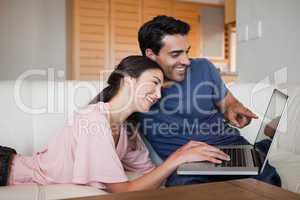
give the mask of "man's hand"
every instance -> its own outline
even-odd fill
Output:
[[[225,119],[232,125],[238,128],[242,128],[246,126],[251,122],[252,118],[253,118],[257,119],[258,117],[251,111],[248,108],[244,107],[241,103],[237,102],[236,102],[227,107],[227,108],[224,114]]]
[[[221,112],[223,112],[225,120],[232,125],[238,128],[242,128],[246,126],[250,123],[253,118],[257,119],[258,117],[251,111],[247,108],[242,105],[228,90],[228,92],[226,96],[222,101],[217,104]]]

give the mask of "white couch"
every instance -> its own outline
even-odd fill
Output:
[[[74,110],[85,106],[106,84],[100,81],[74,81],[58,82],[36,81],[2,81],[0,84],[0,108],[1,112],[0,119],[0,145],[10,146],[15,148],[18,153],[29,155],[39,150],[47,143],[48,139],[62,127],[66,119],[72,114]],[[282,179],[283,187],[291,191],[300,192],[300,148],[297,144],[300,139],[299,127],[300,113],[298,107],[299,97],[297,97],[300,88],[294,86],[290,86],[287,91],[291,97],[289,101],[288,110],[285,114],[279,128],[283,130],[284,134],[277,138],[276,144],[272,150],[270,161],[277,169]],[[63,185],[52,185],[46,186],[32,185],[18,186],[0,187],[0,199],[52,199],[87,196],[91,195],[106,194],[106,192],[91,187],[66,184]],[[273,87],[267,85],[245,84],[230,85],[230,89],[239,100],[249,107],[261,117],[264,113]],[[241,132],[250,142],[253,141],[259,126],[259,121],[255,120],[248,127],[241,130]],[[130,173],[128,177],[133,178],[139,175]]]

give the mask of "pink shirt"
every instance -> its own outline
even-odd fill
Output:
[[[16,155],[13,161],[11,171],[9,185],[25,184],[29,183],[48,184],[69,183],[93,186],[98,188],[105,189],[104,183],[116,183],[128,181],[125,170],[146,173],[154,168],[147,149],[138,136],[141,148],[136,150],[131,148],[130,141],[127,136],[126,127],[123,125],[121,129],[118,144],[115,144],[108,119],[108,113],[107,104],[101,102],[97,104],[90,105],[82,111],[74,114],[72,121],[68,121],[62,131],[54,137],[42,151],[36,153],[32,156],[28,156]]]

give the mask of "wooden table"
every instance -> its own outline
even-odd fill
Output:
[[[210,183],[204,184],[183,186],[179,186],[170,188],[153,190],[133,192],[113,194],[107,195],[102,195],[82,198],[78,198],[72,199],[91,200],[219,200],[217,199],[224,200],[300,200],[300,195],[256,180],[254,179],[242,179],[230,181]]]

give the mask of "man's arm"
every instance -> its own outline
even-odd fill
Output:
[[[251,122],[252,118],[253,118],[257,119],[258,117],[251,111],[247,108],[242,105],[232,94],[229,90],[224,99],[217,103],[217,105],[220,110],[224,115],[225,119],[232,125],[239,128],[242,128],[246,126]]]

